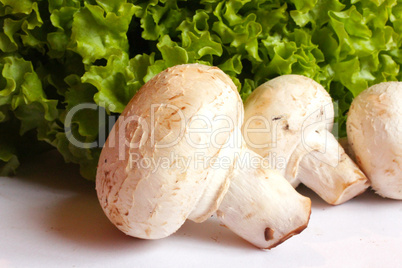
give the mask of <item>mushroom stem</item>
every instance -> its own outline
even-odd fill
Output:
[[[216,166],[212,167],[216,172],[210,172],[206,178],[208,185],[188,219],[197,222],[202,222],[208,219],[215,212],[222,223],[234,232],[252,244],[260,248],[273,248],[292,236],[301,232],[307,227],[311,210],[311,203],[310,199],[299,194],[285,178],[277,171],[267,168],[269,163],[259,155],[247,147],[242,137],[240,129],[235,129],[227,142],[228,146],[222,149],[216,158]],[[227,166],[219,165],[227,158],[231,164]]]
[[[311,203],[310,199],[299,194],[294,189],[278,172],[262,167],[263,158],[249,149],[243,148],[238,157],[235,164],[235,168],[230,177],[230,186],[217,211],[217,216],[223,224],[243,238],[258,247],[268,249],[272,248],[283,242],[290,237],[303,231],[307,226],[309,220],[311,209]],[[254,162],[256,166],[248,165]]]
[[[367,178],[349,156],[345,152],[333,135],[326,130],[311,132],[306,141],[308,144],[302,143],[307,147],[313,149],[301,159],[297,176],[301,182],[318,194],[323,199],[330,204],[337,205],[347,201],[366,190],[369,186],[369,182]]]

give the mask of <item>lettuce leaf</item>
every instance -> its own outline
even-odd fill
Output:
[[[98,59],[107,58],[113,55],[115,50],[122,51],[128,51],[128,41],[126,35],[132,16],[137,8],[133,4],[115,0],[113,1],[97,1],[98,5],[92,5],[85,2],[83,7],[74,13],[70,39],[69,48],[81,55],[85,64],[92,63]]]

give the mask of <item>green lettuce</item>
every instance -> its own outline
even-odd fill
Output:
[[[103,143],[115,120],[139,88],[156,74],[169,67],[179,64],[196,62],[219,67],[232,78],[244,101],[259,84],[279,75],[293,73],[307,76],[322,84],[334,99],[337,113],[335,132],[341,137],[346,135],[345,126],[346,114],[354,97],[369,86],[383,81],[402,80],[400,69],[402,62],[402,0],[367,0],[363,1],[315,0],[204,0],[200,1],[168,0],[135,1],[131,0],[0,0],[0,175],[14,173],[24,158],[50,148],[56,148],[66,161],[79,164],[83,177],[94,180],[98,159]],[[72,118],[70,112],[81,105],[87,108],[77,111]],[[82,144],[77,146],[72,140]]]

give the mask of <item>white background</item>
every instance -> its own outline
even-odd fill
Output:
[[[129,237],[120,232],[107,220],[98,203],[93,182],[88,182],[80,177],[76,166],[64,164],[60,156],[52,152],[25,163],[16,176],[10,178],[0,177],[0,267],[169,267],[402,267],[402,201],[384,199],[369,191],[345,204],[338,206],[327,205],[309,190],[302,186],[297,189],[312,199],[313,206],[309,227],[299,235],[293,237],[274,249],[266,251],[255,248],[222,226],[213,218],[201,224],[186,222],[177,233],[165,239],[149,241]]]

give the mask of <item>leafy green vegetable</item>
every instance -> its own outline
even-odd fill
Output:
[[[402,0],[367,0],[363,1],[315,0],[204,0],[200,1],[166,0],[137,1],[132,0],[0,0],[0,174],[14,173],[23,156],[48,148],[45,143],[58,149],[66,161],[80,164],[82,175],[90,180],[94,178],[101,146],[112,124],[98,118],[114,119],[143,84],[165,68],[178,64],[198,62],[218,66],[232,78],[244,99],[260,84],[278,75],[293,73],[311,77],[324,86],[336,102],[338,134],[344,137],[346,115],[353,97],[372,84],[392,80],[402,80],[400,69],[402,62]],[[86,108],[69,117],[71,111],[81,105]],[[71,138],[83,146],[74,145]]]

